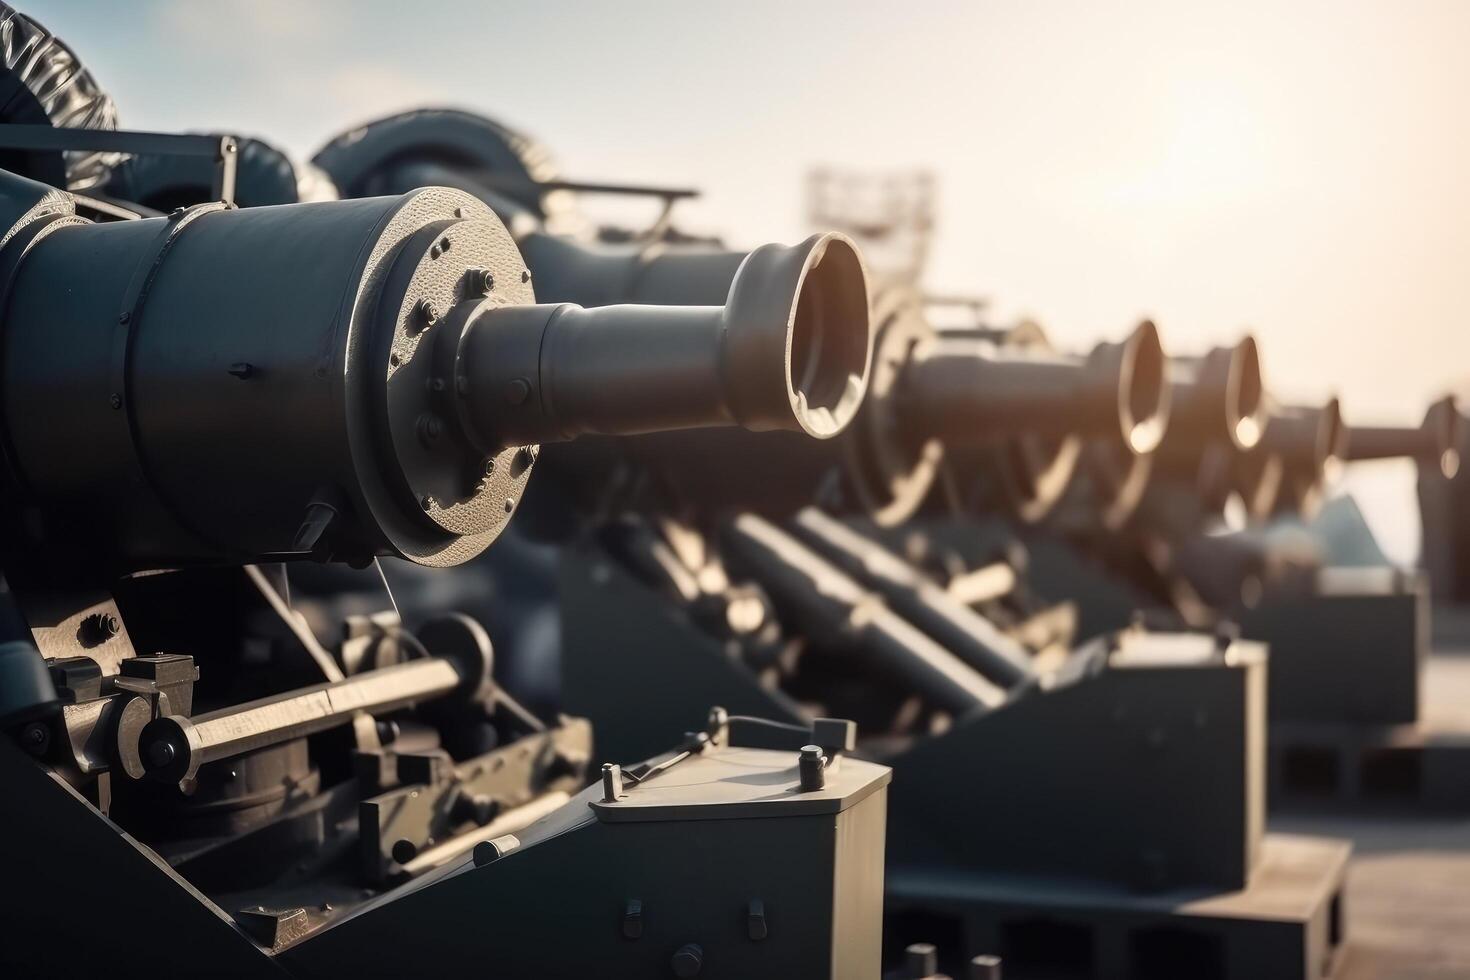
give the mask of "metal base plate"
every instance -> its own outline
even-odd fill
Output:
[[[1192,889],[1142,895],[1120,888],[1061,879],[995,875],[933,867],[908,866],[888,868],[885,949],[893,950],[915,941],[933,942],[956,964],[983,953],[1000,955],[1007,980],[1034,978],[1194,978],[1198,980],[1303,980],[1332,976],[1344,949],[1342,893],[1350,845],[1332,839],[1269,834],[1248,888],[1211,894]]]

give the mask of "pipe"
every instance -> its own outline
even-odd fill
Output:
[[[390,712],[461,690],[479,687],[488,669],[487,663],[458,663],[442,657],[428,657],[356,674],[345,679],[291,691],[193,717],[164,716],[147,723],[139,736],[135,759],[147,776],[171,782],[194,780],[201,765],[337,727],[351,721],[356,714]]]
[[[792,525],[798,536],[844,572],[855,577],[862,585],[875,589],[899,613],[994,684],[1007,690],[1034,677],[1026,651],[984,618],[881,545],[816,509],[808,507],[797,514]]]
[[[753,514],[743,514],[726,524],[722,535],[728,560],[766,589],[772,600],[790,616],[795,627],[817,641],[851,647],[853,653],[887,674],[900,678],[933,706],[958,716],[995,706],[1006,699],[1002,690],[883,603],[879,597],[862,589],[854,580],[778,527]]]

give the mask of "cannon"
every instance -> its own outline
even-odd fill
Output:
[[[1430,405],[1419,427],[1371,426],[1349,425],[1345,428],[1342,458],[1346,462],[1399,458],[1407,458],[1438,473],[1446,480],[1456,477],[1461,462],[1459,448],[1464,435],[1464,419],[1454,398],[1448,395]]]
[[[1157,331],[1144,324],[1124,343],[1103,345],[1081,357],[936,331],[926,316],[923,296],[897,283],[879,283],[867,312],[829,302],[821,312],[827,344],[850,361],[848,375],[828,382],[833,418],[853,420],[844,436],[821,446],[784,437],[751,437],[733,432],[663,435],[549,451],[545,464],[588,486],[606,482],[597,476],[629,460],[655,475],[662,488],[707,514],[750,506],[769,514],[788,514],[813,501],[894,524],[914,514],[930,494],[947,450],[999,444],[1023,430],[1052,441],[1077,432],[1119,445],[1128,459],[1151,452],[1167,425],[1168,397]],[[390,117],[334,140],[313,158],[345,189],[380,192],[431,178],[467,190],[493,206],[515,231],[541,294],[593,308],[607,303],[702,304],[723,298],[746,253],[706,244],[667,242],[657,234],[613,247],[548,232],[538,194],[572,187],[657,194],[660,190],[577,184],[531,173],[514,152],[528,142],[497,124],[468,114],[433,110]],[[865,316],[873,325],[871,350],[845,339]],[[834,276],[859,277],[846,259],[829,257]],[[861,412],[854,394],[868,389]]]
[[[372,198],[252,207],[199,203],[159,216],[90,222],[63,189],[0,172],[0,437],[6,469],[0,556],[17,631],[0,649],[0,780],[11,800],[0,826],[26,853],[13,855],[0,911],[17,931],[0,962],[24,975],[73,975],[131,955],[169,972],[248,976],[411,973],[427,947],[443,965],[493,962],[508,975],[581,976],[719,965],[717,973],[850,976],[876,973],[885,769],[843,756],[850,743],[835,720],[804,735],[817,759],[744,745],[719,712],[675,749],[639,765],[604,765],[602,785],[585,789],[592,734],[582,719],[538,720],[493,681],[491,644],[481,624],[461,614],[436,615],[410,632],[390,614],[348,617],[341,644],[328,649],[292,606],[288,568],[316,562],[369,568],[385,555],[440,569],[483,553],[520,508],[542,443],[715,425],[833,436],[842,425],[823,402],[824,384],[852,361],[806,310],[851,299],[815,268],[824,247],[862,268],[855,249],[827,239],[746,254],[720,303],[692,307],[537,303],[531,274],[505,225],[477,198],[443,186]],[[41,144],[174,146],[149,134],[58,129]],[[649,877],[632,856],[653,847],[681,871]],[[566,942],[563,918],[543,915],[551,902],[590,925]],[[468,926],[455,909],[503,907],[495,922]],[[750,922],[739,941],[715,927],[734,908]],[[869,882],[834,905],[833,874]],[[793,876],[793,852],[828,853]],[[724,883],[691,903],[689,881]],[[789,780],[793,796],[773,806],[772,788]],[[49,913],[69,893],[72,916]],[[724,845],[709,851],[711,816]]]

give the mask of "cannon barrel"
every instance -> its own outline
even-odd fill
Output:
[[[826,331],[822,312],[844,299],[845,270],[862,266],[849,242],[819,236],[794,249],[759,248],[743,261],[723,306],[579,309],[566,304],[536,305],[529,274],[505,226],[480,200],[452,189],[426,188],[403,196],[243,209],[204,204],[160,218],[94,224],[77,217],[69,196],[7,173],[0,177],[1,264],[9,271],[3,302],[3,432],[6,460],[24,499],[59,517],[53,529],[98,562],[124,571],[178,564],[312,557],[362,561],[390,553],[429,565],[457,564],[488,547],[518,505],[540,441],[691,426],[740,425],[829,436],[841,425],[836,407],[862,397],[851,375],[866,362],[866,348]],[[816,269],[823,253],[837,275]]]
[[[1167,370],[1173,397],[1168,431],[1160,446],[1160,464],[1165,466],[1174,461],[1197,462],[1201,446],[1218,444],[1242,451],[1251,449],[1261,440],[1267,421],[1267,405],[1258,348],[1254,338],[1248,336],[1232,347],[1217,347],[1197,357],[1170,357]]]
[[[1311,512],[1317,504],[1321,489],[1336,467],[1343,451],[1344,435],[1339,402],[1334,396],[1319,406],[1275,405],[1269,409],[1265,430],[1259,443],[1249,451],[1237,454],[1230,461],[1228,483],[1241,497],[1249,514],[1256,518],[1264,518],[1275,512],[1294,510]]]
[[[1149,453],[1160,443],[1169,415],[1170,394],[1164,373],[1165,360],[1156,328],[1147,322],[1121,343],[1100,343],[1085,357],[1030,349],[1011,350],[979,339],[939,335],[917,346],[910,357],[899,405],[904,423],[917,432],[938,437],[948,445],[965,446],[988,443],[1023,430],[1054,438],[1073,434],[1116,441],[1130,453]]]
[[[1446,478],[1451,478],[1458,472],[1459,460],[1458,446],[1462,435],[1463,419],[1453,397],[1446,397],[1432,404],[1418,427],[1368,426],[1347,426],[1345,430],[1343,456],[1345,462],[1406,457],[1438,468]]]
[[[960,716],[1002,703],[1006,694],[947,649],[884,604],[880,597],[862,588],[857,582],[780,528],[753,514],[742,514],[725,525],[722,535],[726,556],[734,570],[757,581],[798,630],[820,642],[836,643],[888,676],[901,678],[935,707]]]

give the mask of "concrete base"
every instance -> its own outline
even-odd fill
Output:
[[[1142,894],[1111,886],[1062,879],[1001,875],[913,865],[888,868],[884,945],[890,956],[915,940],[935,943],[941,949],[941,968],[955,969],[973,955],[994,954],[1002,958],[1006,980],[1113,980],[1118,977],[1139,980],[1313,980],[1334,975],[1343,954],[1343,891],[1350,844],[1324,838],[1269,834],[1247,889],[1230,892],[1176,891]]]

